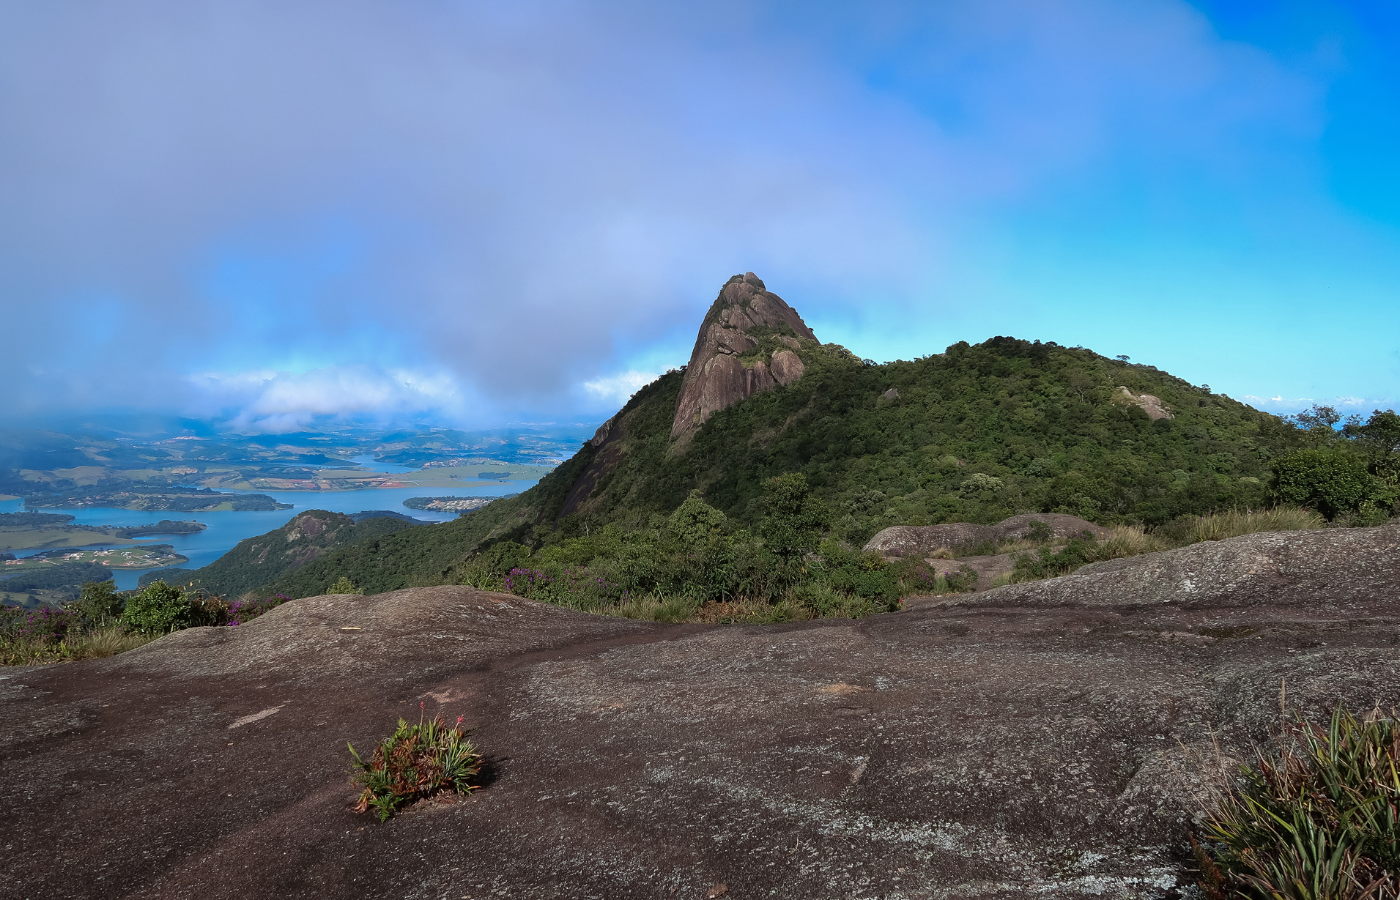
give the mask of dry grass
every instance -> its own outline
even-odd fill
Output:
[[[92,631],[77,638],[74,642],[75,659],[103,658],[115,655],[145,645],[156,637],[127,632],[120,625]]]
[[[1103,559],[1115,559],[1162,551],[1170,548],[1169,543],[1158,535],[1148,532],[1140,526],[1126,525],[1111,526],[1108,535],[1098,541]]]
[[[814,612],[795,600],[785,600],[775,603],[759,600],[714,601],[703,603],[683,597],[667,598],[649,596],[590,610],[598,614],[650,621],[716,624],[767,624],[790,621],[800,621],[813,618]]]
[[[43,639],[22,639],[8,638],[0,639],[0,665],[30,665],[109,657],[146,644],[158,637],[126,632],[121,626],[113,626],[84,633],[74,633],[58,643]]]
[[[1265,510],[1234,510],[1211,515],[1168,526],[1163,532],[1178,540],[1178,546],[1209,540],[1217,541],[1254,533],[1265,532],[1320,529],[1325,526],[1325,519],[1316,511],[1304,508],[1283,506]]]
[[[592,611],[603,615],[648,621],[669,622],[690,622],[702,605],[698,602],[684,597],[662,598],[649,596],[631,599],[625,603],[606,606]]]
[[[1248,511],[1234,510],[1196,518],[1177,520],[1159,529],[1147,530],[1139,526],[1121,525],[1111,527],[1107,536],[1093,540],[1076,539],[1060,547],[1039,547],[1035,553],[1026,553],[1018,557],[1011,582],[1024,582],[1065,575],[1088,563],[1124,558],[1183,547],[1209,540],[1217,541],[1262,532],[1316,529],[1325,526],[1324,518],[1312,510],[1294,507],[1278,507],[1270,510]]]

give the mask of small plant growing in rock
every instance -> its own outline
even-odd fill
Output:
[[[348,577],[341,575],[336,582],[329,587],[327,591],[328,594],[363,594],[363,589],[357,588]]]
[[[1279,753],[1271,758],[1261,754],[1255,766],[1243,768],[1241,784],[1226,795],[1193,844],[1202,873],[1201,886],[1208,899],[1257,898],[1261,900],[1380,900],[1400,896],[1400,727],[1400,723],[1382,717],[1377,709],[1361,719],[1339,708],[1325,727],[1299,717],[1285,723]]]
[[[354,810],[362,812],[374,809],[381,822],[387,820],[402,805],[445,791],[468,793],[475,789],[474,780],[480,772],[482,758],[461,726],[462,718],[450,727],[440,716],[424,721],[420,706],[420,722],[414,726],[401,719],[395,732],[375,748],[369,759],[364,759],[347,743],[355,768],[351,783],[363,789]]]

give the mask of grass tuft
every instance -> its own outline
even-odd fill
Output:
[[[111,626],[87,632],[72,631],[56,639],[51,636],[24,636],[0,633],[0,665],[33,665],[103,658],[144,645],[157,637],[129,632],[120,626]]]
[[[1297,716],[1285,723],[1276,755],[1259,755],[1255,765],[1243,768],[1239,784],[1224,794],[1217,809],[1191,841],[1201,870],[1200,885],[1209,900],[1256,898],[1263,900],[1392,900],[1400,895],[1400,723],[1375,710],[1361,719],[1339,708],[1324,727]]]
[[[352,777],[352,783],[363,789],[354,810],[362,812],[373,809],[381,822],[387,820],[402,805],[446,791],[468,793],[475,789],[473,782],[480,772],[482,758],[461,727],[461,717],[450,727],[439,715],[426,722],[420,714],[420,722],[414,726],[400,718],[396,731],[376,747],[368,760],[364,759],[347,743],[356,770]]]
[[[1217,541],[1260,532],[1315,529],[1325,527],[1325,519],[1314,511],[1296,507],[1277,507],[1265,510],[1235,510],[1204,516],[1178,520],[1150,531],[1138,526],[1120,525],[1111,527],[1107,536],[1095,539],[1091,536],[1074,538],[1062,547],[1041,547],[1033,553],[1023,553],[1016,558],[1012,582],[1026,582],[1068,574],[1089,563],[1129,557],[1177,548],[1204,541]]]
[[[1179,546],[1204,541],[1217,541],[1260,532],[1320,529],[1325,526],[1326,520],[1314,510],[1298,507],[1281,506],[1263,510],[1233,510],[1175,522],[1163,528],[1163,537]]]

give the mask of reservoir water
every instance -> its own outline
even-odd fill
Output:
[[[389,510],[431,522],[449,521],[457,517],[456,512],[436,512],[409,509],[403,506],[404,501],[414,497],[463,496],[497,496],[524,491],[537,482],[529,479],[495,483],[475,483],[460,488],[440,487],[379,488],[353,491],[229,491],[233,493],[260,493],[293,507],[285,510],[200,512],[144,511],[88,507],[67,509],[45,508],[35,512],[60,513],[74,516],[76,524],[100,526],[119,526],[155,523],[165,519],[196,520],[208,526],[204,531],[186,535],[158,535],[142,541],[172,545],[176,552],[189,558],[182,568],[199,568],[212,562],[242,540],[279,528],[300,512],[316,509],[347,513],[375,510]],[[383,473],[408,473],[418,470],[376,462],[370,457],[360,457],[354,461],[363,468]],[[118,589],[133,589],[144,570],[118,570],[113,573]],[[0,512],[25,512],[22,499],[0,501]],[[18,550],[16,556],[25,556],[34,551]]]

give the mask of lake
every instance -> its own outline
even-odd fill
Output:
[[[402,503],[409,498],[424,496],[497,496],[524,491],[535,484],[535,480],[524,479],[460,488],[432,487],[379,488],[354,491],[227,491],[231,493],[260,493],[294,507],[288,510],[199,512],[145,511],[87,507],[74,509],[46,508],[38,511],[73,515],[77,524],[100,526],[142,525],[167,519],[196,520],[208,526],[205,531],[187,535],[161,535],[150,538],[151,543],[167,543],[190,560],[183,568],[198,568],[211,563],[242,540],[269,532],[284,525],[300,512],[316,509],[347,513],[375,510],[389,510],[427,521],[439,522],[455,520],[457,513],[407,509]],[[380,463],[369,457],[359,457],[354,461],[363,468],[378,472],[400,474],[418,471],[410,468]],[[119,589],[133,589],[144,570],[117,570],[113,574]],[[23,512],[23,500],[0,501],[0,512]],[[34,551],[20,550],[15,555],[22,556]]]

